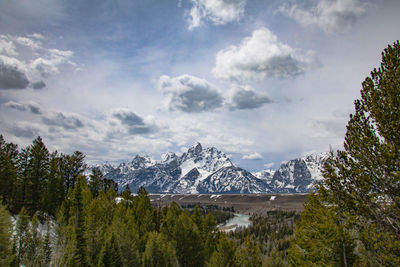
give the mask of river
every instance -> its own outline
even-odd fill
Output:
[[[248,227],[250,224],[249,215],[243,214],[235,213],[233,218],[231,218],[223,225],[219,227],[222,230],[226,232],[233,231],[238,227]]]

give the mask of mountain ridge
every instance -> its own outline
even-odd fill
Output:
[[[197,143],[180,156],[172,152],[164,153],[159,161],[153,160],[149,156],[137,155],[128,163],[122,163],[115,167],[108,163],[98,166],[106,178],[112,179],[118,183],[121,190],[128,185],[133,192],[143,185],[149,193],[175,193],[179,194],[218,193],[305,193],[314,189],[315,184],[323,179],[321,172],[324,160],[328,157],[328,153],[315,154],[285,162],[276,170],[269,169],[253,173],[234,165],[225,153],[214,147],[203,148],[201,143]]]

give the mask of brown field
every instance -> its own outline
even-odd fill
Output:
[[[272,210],[301,211],[304,209],[303,204],[307,199],[307,194],[214,194],[201,194],[193,195],[185,194],[187,195],[179,194],[150,194],[149,196],[154,206],[163,206],[168,205],[173,201],[174,201],[183,206],[200,204],[198,205],[215,205],[221,208],[225,207],[229,208],[233,207],[236,212],[244,214],[264,214],[268,211]]]

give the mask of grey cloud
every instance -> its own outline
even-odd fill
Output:
[[[36,105],[38,104],[28,103],[19,103],[12,101],[10,101],[5,104],[6,107],[14,109],[21,111],[29,111],[34,114],[36,115],[41,114],[40,108]]]
[[[13,134],[18,137],[31,138],[33,138],[39,135],[39,131],[37,128],[27,125],[22,126],[18,125],[15,125],[10,129],[12,133]]]
[[[113,111],[112,116],[120,121],[122,125],[124,125],[128,127],[128,133],[132,135],[141,135],[148,134],[154,131],[156,127],[153,125],[146,124],[142,118],[133,112],[125,110],[122,110],[118,111]]]
[[[279,12],[296,21],[303,26],[307,27],[311,26],[320,28],[328,33],[339,33],[348,31],[366,10],[367,4],[357,0],[330,0],[332,1],[322,0],[323,1],[314,2],[312,5],[305,8],[297,5],[284,5],[280,7]]]
[[[167,76],[162,76],[160,79],[160,90],[168,96],[168,102],[167,104],[170,110],[178,110],[189,113],[196,113],[214,110],[222,106],[223,98],[216,88],[205,80],[189,75],[182,75],[177,77],[171,78]]]
[[[0,57],[0,89],[24,89],[28,87],[29,83],[29,81],[25,73],[20,70],[15,66],[8,65],[3,61],[2,61]]]
[[[46,85],[41,79],[40,81],[32,83],[31,85],[33,89],[38,90],[42,89],[46,87]]]
[[[260,107],[265,104],[272,103],[272,100],[268,97],[267,96],[256,93],[254,90],[250,89],[239,88],[234,91],[229,104],[229,108],[232,110],[237,110],[237,109],[241,110],[246,109],[255,109]]]
[[[42,118],[42,122],[49,126],[58,126],[63,128],[66,130],[75,130],[84,126],[83,122],[80,119],[73,116],[68,116],[64,115],[61,111],[55,115],[47,116],[43,116]]]

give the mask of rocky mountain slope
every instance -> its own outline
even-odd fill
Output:
[[[200,143],[197,143],[186,152],[179,156],[171,152],[163,155],[161,161],[155,161],[147,156],[135,156],[130,163],[121,163],[117,168],[107,163],[100,166],[105,177],[116,181],[122,190],[127,184],[134,193],[140,186],[144,186],[148,192],[157,193],[177,193],[181,194],[196,193],[301,193],[311,191],[314,183],[322,179],[321,167],[328,154],[319,154],[293,160],[283,164],[278,170],[266,170],[255,173],[251,173],[239,167],[235,166],[225,154],[213,147],[203,149]]]

